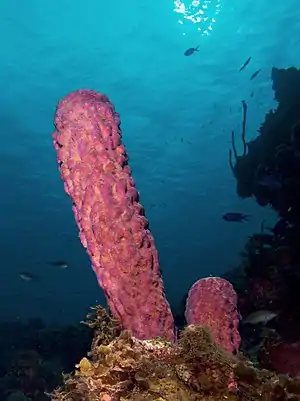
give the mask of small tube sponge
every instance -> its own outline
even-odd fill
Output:
[[[209,330],[216,344],[228,352],[232,353],[238,351],[241,341],[238,329],[239,319],[239,314],[237,310],[237,296],[231,284],[227,280],[217,277],[203,278],[195,282],[189,291],[186,304],[185,317],[189,325],[201,325]]]

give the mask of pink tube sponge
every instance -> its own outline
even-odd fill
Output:
[[[53,142],[56,150],[60,173],[66,190],[73,202],[73,210],[80,233],[80,238],[90,257],[99,284],[103,289],[109,306],[115,318],[119,319],[125,329],[130,329],[134,335],[140,339],[147,339],[158,337],[174,340],[174,325],[170,307],[165,297],[162,279],[158,262],[158,256],[143,208],[139,201],[139,197],[127,162],[128,158],[124,146],[121,141],[120,121],[107,97],[92,90],[79,90],[68,95],[58,103],[55,119],[56,131],[53,135]]]
[[[220,346],[227,351],[232,353],[238,350],[241,341],[238,329],[239,317],[237,309],[237,296],[232,286],[227,280],[217,277],[207,277],[199,280],[193,284],[189,291],[186,304],[185,316],[188,324],[200,324],[209,329],[216,344]]]

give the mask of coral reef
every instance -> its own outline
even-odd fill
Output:
[[[260,350],[259,357],[260,365],[275,371],[280,374],[288,375],[294,377],[299,377],[300,371],[300,341],[292,343],[285,342],[283,339],[277,338],[273,339],[268,337],[264,342],[264,347]]]
[[[181,334],[177,345],[161,339],[145,340],[139,340],[131,336],[129,332],[125,331],[108,345],[99,345],[92,347],[91,352],[77,364],[75,373],[65,377],[64,385],[52,394],[52,401],[150,401],[184,401],[259,400],[267,401],[284,400],[300,400],[300,380],[278,375],[264,370],[258,371],[247,361],[224,351],[213,343],[207,330],[201,327],[192,325],[185,329]]]
[[[271,205],[280,217],[274,228],[264,227],[249,238],[242,256],[242,264],[230,277],[233,287],[226,278],[210,277],[196,281],[187,294],[185,316],[187,327],[177,330],[164,290],[156,249],[128,164],[128,157],[121,141],[120,121],[107,97],[90,90],[82,90],[71,93],[58,103],[55,119],[56,132],[52,135],[60,171],[66,191],[72,199],[75,218],[80,231],[80,238],[89,255],[100,286],[104,290],[112,315],[107,315],[102,308],[96,307],[86,323],[95,332],[91,351],[77,363],[75,374],[64,375],[64,384],[52,394],[52,401],[114,401],[247,400],[273,401],[278,400],[300,400],[300,358],[300,326],[297,322],[300,309],[298,298],[300,287],[299,263],[300,217],[300,180],[300,124],[298,120],[300,101],[300,71],[295,69],[282,70],[272,69],[273,86],[278,106],[276,110],[268,113],[256,139],[246,142],[247,103],[242,100],[243,112],[242,134],[243,154],[238,156],[235,145],[235,133],[232,131],[232,147],[229,151],[229,163],[236,179],[238,193],[242,198],[254,196],[260,205]],[[261,309],[277,318],[269,322],[267,318],[261,326],[239,325],[240,316],[237,309],[244,315]],[[293,83],[293,90],[285,89]]]
[[[285,373],[294,376],[300,367],[300,355],[297,351],[300,337],[300,325],[299,321],[300,305],[299,299],[300,283],[299,260],[299,250],[286,240],[286,236],[279,235],[276,228],[281,220],[274,227],[275,233],[265,235],[258,233],[249,238],[242,256],[241,273],[239,278],[231,274],[232,281],[238,296],[238,308],[242,315],[246,316],[255,311],[265,310],[277,314],[276,318],[266,324],[250,326],[239,325],[242,338],[242,350],[255,362],[259,363],[259,366],[267,368],[279,373]],[[288,357],[289,353],[294,358]]]
[[[272,68],[273,88],[278,107],[269,111],[254,140],[247,142],[245,138],[246,114],[244,109],[242,139],[245,146],[242,156],[237,154],[233,134],[229,163],[237,182],[237,194],[243,198],[253,196],[260,206],[270,205],[278,215],[278,219],[274,227],[268,227],[263,223],[260,232],[253,234],[249,239],[242,254],[242,261],[239,271],[225,276],[231,280],[238,295],[238,307],[242,315],[246,316],[252,312],[262,310],[265,314],[272,313],[277,317],[263,324],[251,326],[242,323],[240,329],[242,340],[241,348],[257,366],[267,368],[280,374],[288,374],[296,377],[300,372],[300,355],[299,351],[300,335],[299,315],[300,311],[299,293],[300,289],[300,253],[299,249],[300,233],[300,180],[299,114],[300,108],[300,71],[294,68],[282,69]]]
[[[258,131],[258,136],[254,139],[246,142],[245,136],[246,114],[244,109],[242,138],[244,145],[244,151],[242,155],[238,155],[235,148],[234,137],[232,142],[233,148],[230,152],[231,157],[229,161],[237,183],[237,194],[243,198],[254,196],[258,203],[263,206],[269,204],[284,218],[299,219],[300,189],[299,175],[300,171],[299,146],[300,132],[299,128],[300,92],[300,71],[295,68],[283,69],[272,68],[273,89],[275,94],[275,99],[278,103],[276,110],[270,110],[267,114],[265,120]],[[232,161],[232,152],[235,157]]]
[[[135,377],[142,374],[135,364],[129,369],[127,359],[137,359],[140,367],[140,359],[134,354],[148,356],[150,347],[153,357],[144,359],[152,369],[157,368],[157,364],[166,363],[165,358],[174,358],[179,353],[183,358],[183,350],[179,347],[185,337],[181,335],[177,349],[172,343],[176,338],[176,331],[170,307],[166,299],[153,238],[150,232],[128,164],[128,158],[121,140],[120,121],[107,97],[90,90],[81,90],[71,93],[58,103],[55,119],[56,131],[53,135],[53,142],[56,150],[59,167],[66,191],[72,199],[75,218],[80,231],[81,240],[91,258],[92,265],[100,285],[103,289],[113,316],[118,323],[117,327],[130,331],[134,337],[126,336],[127,346],[122,342],[124,333],[115,342],[105,345],[102,330],[98,330],[97,340],[94,340],[91,356],[96,360],[83,359],[79,365],[79,371],[91,386],[79,382],[80,394],[91,392],[89,400],[99,396],[102,400],[117,399],[123,391],[132,392],[135,384],[131,382],[133,371]],[[215,341],[229,351],[237,351],[240,340],[237,328],[238,320],[236,305],[236,295],[230,284],[226,280],[214,277],[198,281],[192,288],[188,299],[186,317],[195,324],[200,323],[209,330]],[[228,377],[220,371],[217,375],[217,382],[225,382],[225,392],[236,387],[231,373]],[[176,392],[179,386],[173,379],[171,384],[166,368],[169,364],[164,366],[166,386]],[[186,364],[182,363],[183,373],[187,378],[189,385],[193,379],[192,370],[197,368],[192,361],[188,366],[194,366],[185,373]],[[206,306],[204,313],[198,313],[209,290],[215,290],[214,296],[204,302]],[[222,316],[225,324],[222,334],[217,328]],[[124,360],[121,366],[114,372],[118,357]],[[99,378],[92,383],[90,377],[95,374]],[[91,319],[87,324],[92,328],[95,324]],[[96,316],[101,316],[101,310],[96,309]],[[158,344],[154,338],[164,338]],[[209,372],[213,373],[214,369],[211,365]],[[116,334],[114,327],[110,333]],[[180,366],[178,358],[175,365]],[[210,380],[215,380],[212,373]],[[167,346],[166,339],[171,341]],[[185,396],[189,396],[188,389]]]

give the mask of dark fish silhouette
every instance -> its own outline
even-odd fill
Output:
[[[50,262],[51,265],[58,267],[62,269],[64,269],[68,267],[68,263],[66,261],[62,260],[58,260]]]
[[[236,212],[231,212],[224,214],[222,217],[223,220],[230,222],[241,222],[248,221],[248,215],[242,213]]]
[[[192,47],[186,50],[184,53],[185,56],[189,56],[193,54],[195,54],[193,53],[200,51],[198,50],[199,48],[199,44],[198,46],[194,48],[195,47]]]
[[[261,70],[262,69],[259,69],[253,73],[250,78],[250,80],[252,80],[258,75]]]
[[[251,55],[244,63],[239,70],[239,72],[243,70],[250,62],[251,60]]]
[[[33,281],[36,277],[32,274],[28,272],[27,272],[23,271],[25,272],[20,272],[19,275],[20,279],[24,281]]]

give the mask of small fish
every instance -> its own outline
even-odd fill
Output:
[[[33,281],[35,279],[34,275],[30,274],[32,273],[26,272],[21,272],[20,271],[19,276],[23,281],[28,281],[26,282]]]
[[[239,72],[243,70],[250,62],[251,60],[251,55],[244,63],[239,70]]]
[[[58,267],[62,269],[66,269],[68,266],[67,262],[66,262],[62,260],[56,260],[58,261],[53,261],[52,260],[51,265]]]
[[[252,80],[258,75],[261,70],[262,69],[259,69],[253,73],[250,78],[250,80]]]
[[[248,218],[249,216],[245,214],[237,212],[231,212],[224,214],[222,217],[223,220],[230,222],[239,222],[248,221]]]
[[[193,53],[200,51],[198,50],[199,48],[199,44],[198,46],[194,48],[195,47],[192,47],[186,50],[184,53],[185,56],[189,56],[193,54],[195,54]]]
[[[243,324],[250,324],[254,325],[259,324],[265,324],[272,320],[278,316],[278,313],[268,310],[260,310],[249,314],[245,319],[242,320]]]

